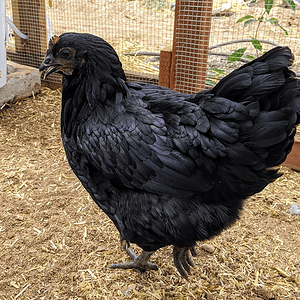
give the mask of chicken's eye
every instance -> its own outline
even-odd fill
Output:
[[[63,50],[62,48],[59,52],[59,54],[63,59],[67,59],[71,57],[72,55],[72,51],[69,49],[64,48]]]

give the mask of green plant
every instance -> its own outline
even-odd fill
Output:
[[[210,77],[206,79],[206,86],[207,84],[210,88],[211,87],[215,86],[218,81],[219,81],[222,76],[226,75],[226,72],[224,70],[216,68],[209,68],[208,71],[212,71],[214,73]]]
[[[255,33],[253,38],[252,36],[252,46],[256,49],[256,53],[258,57],[258,51],[262,51],[263,48],[261,43],[258,38],[259,28],[262,22],[266,22],[272,25],[277,26],[287,35],[289,34],[286,29],[282,27],[276,18],[272,17],[270,18],[268,17],[273,6],[273,0],[265,0],[264,10],[260,16],[256,17],[252,15],[247,15],[237,20],[237,23],[243,23],[244,28],[252,24],[257,23]],[[245,48],[241,48],[234,51],[228,58],[228,63],[233,63],[231,62],[239,61],[242,57],[251,60],[253,60],[255,57],[249,55],[245,56],[243,55],[247,49],[245,46]],[[293,0],[285,0],[286,4],[293,10],[295,10],[295,4]],[[250,4],[254,4],[257,0],[252,0]]]
[[[159,10],[165,9],[169,7],[169,5],[166,1],[162,0],[142,0],[142,3],[148,7],[149,8],[155,8]]]

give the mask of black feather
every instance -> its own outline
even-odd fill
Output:
[[[74,49],[75,54],[72,58],[73,71],[71,75],[64,74],[61,121],[62,140],[70,166],[93,199],[111,219],[127,242],[136,243],[146,251],[153,251],[168,245],[192,249],[197,241],[210,238],[229,226],[238,218],[244,200],[249,196],[259,192],[280,175],[275,167],[284,161],[292,146],[295,133],[295,127],[300,120],[300,96],[299,85],[292,71],[288,70],[294,58],[288,48],[277,47],[255,60],[239,68],[224,78],[211,90],[191,95],[179,93],[170,89],[145,83],[127,82],[121,63],[112,47],[101,38],[88,34],[64,33],[47,53],[57,59],[60,48],[67,47]],[[180,257],[186,270],[188,269],[185,249]]]

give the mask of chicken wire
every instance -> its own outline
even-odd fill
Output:
[[[299,29],[300,23],[300,5],[295,0],[295,10],[292,10],[284,1],[280,0],[275,1],[269,13],[265,11],[265,1],[259,0],[252,4],[251,1],[233,0],[228,1],[216,0],[213,4],[213,19],[211,25],[209,48],[209,53],[207,78],[216,79],[220,73],[212,71],[215,68],[223,70],[227,73],[242,64],[240,62],[227,64],[228,55],[237,49],[246,48],[244,56],[249,55],[256,57],[277,45],[285,46],[289,46],[293,52],[295,57],[294,71],[298,73],[300,70],[300,42],[300,33]],[[257,39],[261,41],[262,51],[256,50],[252,44],[252,39]],[[250,21],[252,18],[244,19],[241,23],[236,22],[246,16],[254,16],[255,22]]]
[[[176,2],[178,6],[176,12],[178,17],[175,22],[174,48],[173,67],[175,72],[174,77],[174,82],[172,88],[182,92],[194,92],[203,88],[205,81],[205,77],[207,66],[207,59],[212,8],[212,1],[192,0],[180,0]]]
[[[6,22],[6,43],[8,58],[19,63],[35,67],[41,62],[42,57],[42,53],[45,53],[47,46],[46,44],[47,40],[47,30],[45,25],[45,18],[44,9],[39,0],[24,0],[20,1],[16,0],[6,0],[6,16],[14,25],[16,29],[9,25],[9,22]],[[19,37],[23,34],[29,36],[28,40]],[[21,32],[17,36],[18,28]]]
[[[140,50],[156,54],[164,47],[172,43],[173,35],[174,12],[170,0],[138,0],[134,1],[120,0],[87,0],[83,1],[77,0],[47,0],[38,4],[39,9],[44,5],[46,14],[47,34],[47,41],[53,35],[59,35],[65,32],[82,32],[94,34],[103,38],[113,46],[120,56],[125,70],[132,72],[126,75],[133,77],[132,71],[150,75],[148,79],[157,78],[159,70],[159,62],[152,63],[151,59],[157,56],[135,56],[134,54]],[[7,16],[13,17],[13,12],[17,10],[20,5],[25,8],[26,0],[7,0]],[[22,16],[30,14],[32,18],[32,23],[36,22],[37,17],[31,14],[26,6],[26,11],[22,10]],[[14,47],[14,38],[15,34],[9,38],[9,47]],[[31,57],[22,57],[27,64]],[[56,76],[51,76],[52,80],[56,80]],[[13,33],[10,28],[9,33]],[[150,59],[149,63],[146,59]],[[36,62],[35,66],[39,66]]]
[[[255,3],[233,0],[222,1],[178,0],[175,11],[175,0],[46,0],[6,0],[6,15],[23,33],[28,35],[28,41],[21,39],[7,24],[6,33],[6,40],[9,59],[31,66],[38,67],[47,48],[47,41],[52,35],[70,31],[79,32],[86,32],[101,36],[115,48],[119,55],[127,75],[130,80],[138,79],[156,83],[159,70],[159,56],[160,50],[173,44],[172,68],[170,69],[171,87],[183,92],[193,92],[204,88],[205,79],[216,81],[232,69],[237,67],[240,63],[227,64],[228,56],[235,50],[246,47],[245,55],[257,56],[277,44],[290,46],[296,58],[295,69],[298,73],[300,52],[299,33],[300,17],[297,3],[294,11],[280,0],[274,4],[269,14],[265,12],[264,1],[259,0]],[[253,16],[256,20],[244,26],[247,19],[240,23],[236,22],[247,14]],[[256,50],[251,43],[253,38],[261,40],[263,51]],[[50,81],[56,82],[61,79],[51,74]],[[272,18],[279,22],[271,22]],[[257,21],[259,17],[263,21]]]

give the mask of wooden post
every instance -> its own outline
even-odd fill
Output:
[[[287,166],[294,170],[299,171],[300,171],[300,139],[299,134],[296,134],[295,138],[295,142],[293,146],[291,151],[287,157],[287,158],[283,163],[283,165]]]
[[[172,58],[172,46],[167,46],[169,47],[166,47],[160,51],[160,60],[159,75],[159,79],[158,83],[160,86],[169,87],[170,87],[170,77]]]
[[[213,0],[176,0],[175,18],[172,59],[170,83],[171,88],[181,92],[190,93],[197,92],[204,89],[206,76],[207,63],[212,12]]]
[[[45,53],[47,49],[47,36],[45,4],[45,0],[12,0],[13,14],[13,22],[21,32],[29,36],[28,42],[15,35],[16,54],[11,53],[12,58],[13,56],[14,61],[35,67],[39,66]],[[8,51],[8,57],[10,54]]]

